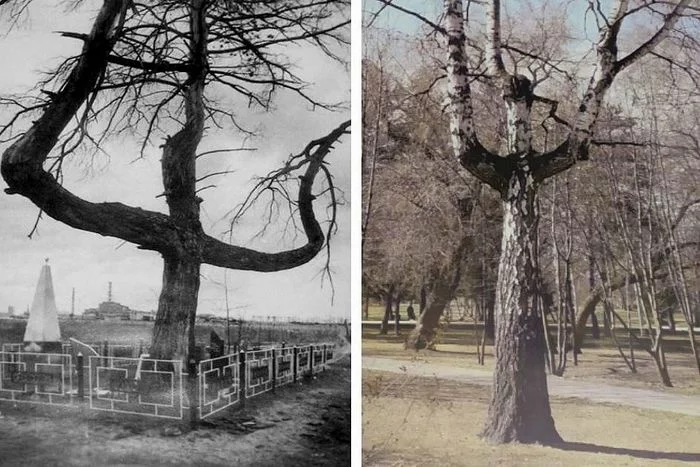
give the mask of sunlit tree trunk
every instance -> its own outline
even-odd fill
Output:
[[[496,362],[493,391],[486,427],[482,435],[491,442],[554,442],[559,440],[550,411],[546,375],[544,368],[546,348],[540,310],[538,305],[537,274],[537,233],[538,215],[534,201],[537,189],[526,170],[513,175],[507,197],[504,203],[504,224],[496,299],[496,332],[495,336]]]
[[[520,76],[511,76],[504,86],[504,95],[508,116],[508,150],[513,160],[513,168],[503,200],[503,229],[496,295],[495,316],[495,357],[494,385],[486,426],[482,434],[490,442],[560,442],[550,410],[545,369],[545,356],[546,348],[540,301],[538,255],[538,232],[539,214],[536,200],[538,185],[533,177],[529,157],[531,150],[531,121],[532,90],[529,80]]]

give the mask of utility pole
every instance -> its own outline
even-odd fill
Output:
[[[75,307],[75,289],[73,286],[72,291],[72,300],[71,311],[70,315],[71,319],[74,317]]]

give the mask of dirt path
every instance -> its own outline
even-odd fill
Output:
[[[87,410],[62,409],[25,404],[0,403],[0,466],[92,466],[119,465],[150,466],[170,465],[185,466],[216,466],[223,465],[259,466],[280,465],[340,466],[350,464],[350,359],[346,356],[315,378],[278,389],[275,393],[267,393],[248,401],[243,409],[230,409],[209,421],[204,421],[198,430],[184,433],[179,424],[166,421]]]
[[[700,417],[700,396],[687,396],[642,389],[622,387],[576,380],[569,380],[557,377],[549,376],[548,381],[550,395],[561,397],[573,397],[598,402],[610,403],[640,408],[666,411]],[[492,371],[478,369],[460,368],[444,364],[421,361],[411,361],[381,357],[364,356],[362,360],[363,364],[363,369],[385,371],[423,377],[433,377],[472,384],[485,385],[492,385]]]

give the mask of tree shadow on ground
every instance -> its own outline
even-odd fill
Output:
[[[641,459],[660,459],[685,462],[700,462],[700,453],[686,452],[669,452],[615,447],[598,445],[590,443],[572,442],[562,442],[564,443],[553,445],[552,447],[567,451],[575,451],[602,454],[625,455]]]

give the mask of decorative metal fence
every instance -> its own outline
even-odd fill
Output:
[[[240,380],[239,373],[240,359],[238,353],[227,356],[200,361],[198,371],[199,379],[198,384],[199,388],[199,415],[202,419],[233,405],[240,401]]]
[[[275,371],[274,378],[276,387],[280,387],[293,382],[295,373],[294,363],[295,355],[295,348],[285,348],[275,349]]]
[[[200,361],[197,366],[197,376],[189,393],[195,400],[189,401],[187,375],[183,363],[178,360],[155,360],[143,355],[139,358],[118,357],[105,354],[130,353],[121,346],[101,346],[109,351],[102,355],[83,355],[80,350],[85,351],[84,344],[77,343],[78,347],[64,344],[61,349],[64,353],[25,353],[23,344],[3,344],[0,353],[0,400],[66,406],[87,404],[91,409],[173,419],[183,419],[192,403],[196,404],[198,417],[203,419],[245,400],[291,383],[304,376],[322,371],[335,356],[335,344],[315,344],[300,346],[271,348],[238,353]]]
[[[305,346],[298,348],[296,366],[296,371],[297,375],[304,374],[311,371],[311,346]]]
[[[311,346],[312,348],[312,373],[318,373],[324,369],[325,355],[325,346],[322,344],[315,344]]]
[[[245,352],[246,375],[245,397],[250,398],[259,394],[269,391],[273,389],[273,349]]]
[[[9,401],[56,405],[70,405],[72,388],[71,355],[45,353],[9,352],[1,351],[0,356],[0,399]]]
[[[182,362],[178,360],[160,360],[140,358],[99,357],[91,356],[89,360],[89,405],[93,409],[158,417],[179,419],[183,418],[183,400],[184,390],[182,368]]]

